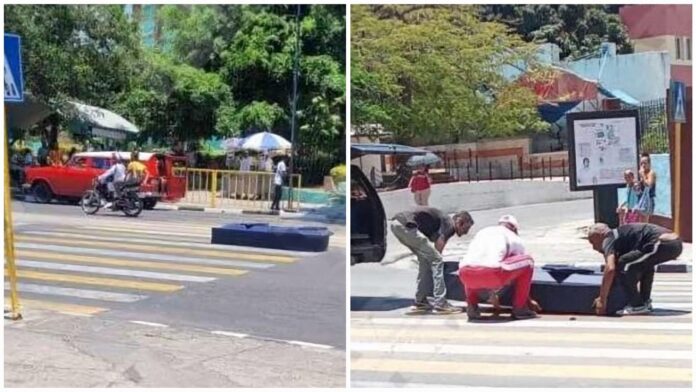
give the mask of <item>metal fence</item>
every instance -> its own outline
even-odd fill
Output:
[[[449,178],[440,178],[435,180],[438,182],[499,180],[528,179],[552,180],[557,179],[566,180],[569,172],[569,164],[567,158],[559,158],[543,156],[536,157],[503,159],[479,158],[471,150],[458,156],[451,157],[446,154],[435,152],[442,158],[442,165]]]
[[[666,105],[666,98],[661,99],[653,100],[642,102],[636,107],[631,107],[638,109],[640,121],[640,148],[641,152],[654,153],[669,153],[669,144]]]
[[[173,174],[186,177],[186,195],[180,203],[213,208],[229,208],[253,210],[269,210],[274,196],[273,181],[274,173],[190,168],[175,168]],[[300,209],[300,197],[302,186],[302,175],[294,174],[291,179],[294,189],[293,194],[288,194],[287,188],[284,192],[284,198],[281,202],[281,208],[293,210]]]
[[[336,156],[333,154],[326,154],[310,150],[305,148],[300,148],[295,155],[294,171],[297,173],[302,173],[305,186],[323,185],[324,180],[324,176],[329,175],[331,169],[335,166],[345,163],[344,155]]]

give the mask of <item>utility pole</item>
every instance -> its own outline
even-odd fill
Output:
[[[288,174],[289,182],[289,201],[288,205],[289,209],[293,209],[294,202],[293,181],[295,153],[297,147],[296,130],[297,117],[296,119],[297,105],[299,64],[300,48],[300,13],[301,5],[297,4],[296,9],[295,22],[296,36],[293,71],[293,91],[292,102],[291,125],[291,150]]]

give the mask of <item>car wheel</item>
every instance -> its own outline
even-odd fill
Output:
[[[38,182],[32,186],[32,194],[36,202],[41,203],[50,203],[53,198],[53,194],[50,188],[47,183],[43,182]]]

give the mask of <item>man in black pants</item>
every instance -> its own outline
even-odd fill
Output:
[[[596,311],[598,315],[606,314],[607,299],[615,276],[618,271],[618,277],[625,290],[630,303],[619,313],[624,315],[645,314],[652,312],[651,292],[655,270],[657,265],[677,258],[682,253],[682,241],[677,235],[662,227],[647,223],[634,223],[621,226],[616,229],[610,229],[606,224],[598,223],[590,227],[588,234],[588,239],[594,250],[604,254],[606,263],[599,297],[595,301]]]
[[[286,174],[286,166],[284,161],[284,157],[280,157],[277,165],[273,179],[274,185],[274,192],[273,201],[271,205],[271,211],[279,211],[282,194],[282,188],[283,184]]]

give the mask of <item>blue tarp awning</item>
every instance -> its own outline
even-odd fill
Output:
[[[429,151],[404,145],[394,144],[374,144],[366,143],[364,144],[358,143],[356,144],[351,144],[351,158],[357,158],[366,155],[423,155],[428,153]]]
[[[635,106],[639,105],[641,101],[639,101],[623,91],[618,89],[611,89],[604,87],[600,85],[598,89],[603,94],[608,97],[612,98],[616,98],[627,104]]]
[[[561,119],[567,112],[571,110],[581,102],[579,101],[571,101],[567,102],[548,103],[537,106],[539,113],[543,120],[549,123],[554,123]]]

